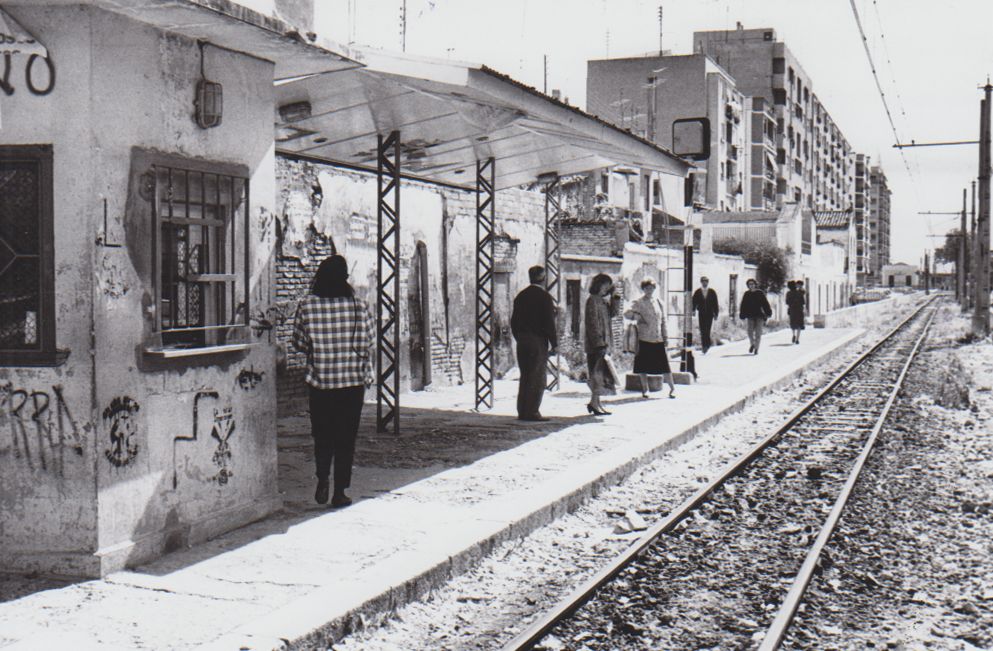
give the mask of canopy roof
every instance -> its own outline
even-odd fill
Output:
[[[482,65],[422,59],[370,50],[350,50],[348,54],[368,67],[335,74],[312,76],[277,85],[277,148],[281,151],[361,166],[376,166],[377,135],[400,130],[403,173],[424,179],[458,185],[473,185],[476,161],[494,157],[497,189],[530,183],[543,174],[569,175],[621,164],[682,176],[693,165],[663,148],[553,98]]]
[[[341,53],[342,47],[315,38],[312,40],[284,21],[259,13],[229,0],[89,0],[87,4],[178,34],[271,61],[275,64],[275,80],[360,67],[358,63]],[[25,0],[28,4],[49,5],[79,4],[81,0]]]

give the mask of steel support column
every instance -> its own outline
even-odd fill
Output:
[[[388,432],[391,428],[394,434],[399,434],[399,314],[400,190],[400,131],[393,131],[386,137],[378,136],[377,163],[377,192],[378,213],[377,247],[378,251],[377,282],[377,432]]]
[[[543,190],[545,195],[545,254],[546,288],[553,299],[556,310],[556,323],[558,323],[558,315],[561,298],[561,276],[560,223],[561,213],[560,188],[559,179],[556,175],[552,180],[545,182]],[[559,369],[560,365],[559,353],[548,360],[549,380],[545,390],[556,391],[560,385]]]
[[[492,408],[494,396],[493,375],[493,342],[494,250],[495,206],[495,163],[493,158],[476,162],[476,344],[475,409]]]

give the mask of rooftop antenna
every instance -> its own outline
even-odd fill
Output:
[[[659,38],[659,56],[663,56],[663,8],[661,4],[658,7]]]
[[[400,26],[401,46],[402,52],[406,52],[406,40],[407,18],[407,0],[402,0],[400,15]]]

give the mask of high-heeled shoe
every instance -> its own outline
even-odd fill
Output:
[[[586,405],[587,407],[588,413],[595,415],[609,415],[612,413],[601,408],[599,409],[595,408],[591,403]]]

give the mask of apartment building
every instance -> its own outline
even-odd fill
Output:
[[[857,154],[855,160],[854,197],[854,215],[856,246],[856,272],[858,285],[863,286],[872,281],[872,275],[870,266],[871,250],[871,239],[870,235],[872,228],[869,218],[870,197],[872,184],[870,157],[863,154]]]
[[[884,171],[879,165],[870,167],[869,210],[869,258],[868,262],[871,278],[874,282],[882,284],[884,279],[881,273],[882,267],[889,264],[890,258],[890,202],[891,192],[888,187],[887,177]]]
[[[751,123],[747,113],[751,103],[736,87],[735,80],[707,55],[662,55],[588,61],[586,110],[667,148],[673,148],[673,123],[681,119],[707,117],[711,123],[710,144],[711,153],[704,170],[694,172],[695,202],[714,210],[740,210],[746,208],[746,188],[750,191],[753,175],[746,158],[749,143],[745,136]]]
[[[761,98],[766,102],[771,102],[776,124],[775,135],[776,161],[775,200],[778,207],[787,202],[800,203],[812,210],[844,210],[852,206],[854,177],[854,151],[813,90],[812,80],[786,45],[777,39],[775,29],[743,29],[740,24],[736,30],[694,32],[694,54],[708,56],[734,79],[738,91],[752,98],[752,113],[756,111],[754,98]],[[759,201],[752,192],[752,207]]]

